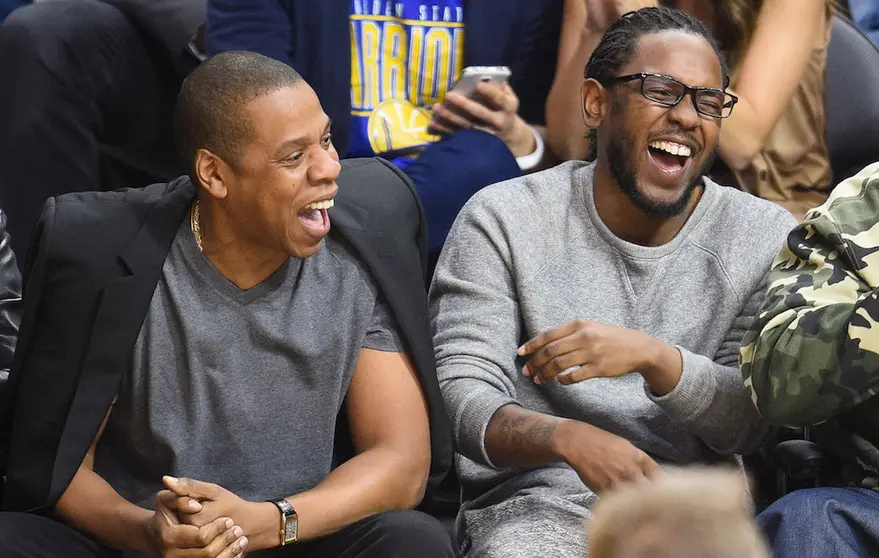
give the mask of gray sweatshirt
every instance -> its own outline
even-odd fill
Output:
[[[562,463],[540,470],[502,470],[491,464],[483,442],[489,419],[502,406],[514,402],[534,411],[580,420],[624,437],[662,463],[684,464],[710,461],[754,448],[766,432],[745,390],[737,364],[740,341],[760,306],[764,276],[796,220],[780,206],[706,180],[703,197],[679,234],[666,245],[650,248],[618,239],[599,219],[592,196],[593,165],[571,161],[555,168],[485,188],[470,200],[457,218],[442,252],[431,290],[431,314],[440,385],[452,420],[458,455],[457,464],[466,500],[474,499],[505,481],[504,486],[469,507],[491,505],[532,487],[586,490],[573,471]],[[652,396],[638,373],[611,379],[595,379],[569,386],[552,383],[540,387],[521,375],[515,348],[536,334],[576,319],[585,319],[643,331],[681,350],[684,372],[674,391],[662,397]]]

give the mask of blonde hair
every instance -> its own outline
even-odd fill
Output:
[[[669,471],[649,484],[628,485],[602,496],[594,509],[594,515],[588,525],[589,558],[770,558],[770,553],[751,515],[744,476],[738,470],[696,468]]]

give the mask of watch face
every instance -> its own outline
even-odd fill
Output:
[[[298,519],[294,518],[288,518],[285,524],[285,542],[289,543],[292,542],[296,542],[298,538]]]

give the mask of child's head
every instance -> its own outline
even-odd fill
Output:
[[[589,524],[589,558],[769,558],[770,554],[750,513],[745,480],[741,472],[723,469],[683,469],[669,471],[649,484],[628,485],[602,496],[595,508],[593,518]]]

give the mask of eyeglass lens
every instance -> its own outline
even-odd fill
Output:
[[[658,76],[645,76],[642,87],[642,93],[648,99],[665,105],[672,106],[678,103],[683,97],[686,86],[676,81]],[[712,117],[726,117],[732,108],[731,103],[726,103],[726,94],[719,91],[703,89],[695,89],[694,93],[696,110],[704,115]]]

